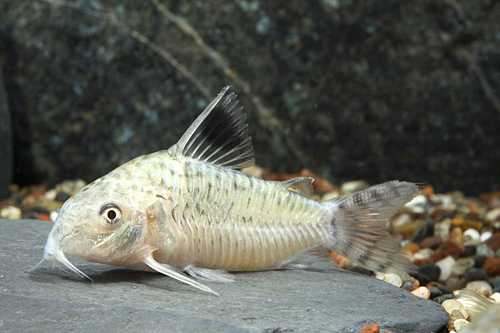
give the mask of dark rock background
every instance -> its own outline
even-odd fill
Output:
[[[1,163],[0,170],[0,198],[7,197],[9,194],[9,189],[12,179],[13,160],[12,133],[12,129],[10,117],[10,111],[8,105],[7,97],[3,83],[3,75],[1,67],[0,70],[0,159]]]
[[[294,172],[306,167],[336,183],[354,179],[364,179],[371,183],[399,179],[433,184],[438,192],[459,189],[469,194],[500,189],[500,101],[500,3],[496,1],[351,1],[343,0],[243,1],[162,1],[167,7],[163,8],[159,1],[65,1],[3,0],[0,4],[0,58],[12,119],[14,138],[14,181],[21,184],[40,182],[53,183],[78,177],[91,181],[136,156],[166,148],[175,142],[196,116],[224,85],[232,85],[248,113],[258,164],[276,171]]]

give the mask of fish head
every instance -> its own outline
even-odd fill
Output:
[[[147,213],[139,208],[148,206],[147,200],[155,200],[146,194],[139,196],[131,188],[130,182],[121,182],[105,176],[88,185],[66,201],[59,212],[47,240],[44,251],[44,259],[64,266],[80,276],[89,278],[66,259],[66,254],[76,256],[91,261],[106,264],[133,267],[134,263],[139,262],[138,253],[138,248],[143,245],[147,234],[148,220]]]

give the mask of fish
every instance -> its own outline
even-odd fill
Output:
[[[313,178],[300,177],[282,182],[270,181],[241,172],[242,168],[250,167],[255,163],[254,150],[245,115],[235,93],[226,94],[230,87],[224,87],[175,144],[168,149],[137,157],[84,187],[63,204],[48,236],[40,264],[45,260],[84,278],[92,279],[68,260],[67,255],[79,257],[92,262],[160,273],[204,291],[219,295],[203,282],[233,282],[235,276],[229,272],[254,271],[293,268],[323,267],[322,263],[332,263],[331,251],[343,255],[359,266],[378,272],[415,270],[413,263],[403,255],[398,244],[386,230],[387,221],[403,205],[420,193],[420,185],[402,181],[391,181],[357,192],[341,196],[322,202],[311,199]]]

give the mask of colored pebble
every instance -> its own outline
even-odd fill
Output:
[[[425,299],[429,299],[430,295],[430,292],[428,288],[424,287],[419,287],[412,291],[411,292],[412,294],[418,297],[424,298]]]
[[[379,333],[380,331],[380,327],[376,324],[372,324],[363,327],[361,333]]]
[[[402,282],[403,283],[404,283],[408,282],[413,283],[413,279],[408,273],[404,272],[400,272],[399,274],[398,272],[398,276],[401,278]]]
[[[489,246],[492,250],[496,252],[497,251],[500,249],[500,232],[496,232],[487,240],[486,240],[485,244]]]
[[[462,227],[453,227],[450,232],[450,239],[454,241],[455,243],[460,245],[463,244],[464,239]]]
[[[404,235],[409,236],[413,235],[415,233],[422,223],[421,221],[413,220],[410,214],[406,213],[403,213],[393,219],[392,224],[395,233]]]
[[[440,236],[430,236],[423,238],[419,245],[423,248],[429,248],[434,249],[438,248],[438,246],[442,244],[443,240]]]
[[[496,276],[500,275],[500,258],[494,257],[493,257],[486,259],[486,260],[483,265],[483,269],[486,271],[489,276]]]
[[[413,242],[409,242],[403,247],[404,251],[406,251],[410,252],[414,254],[418,252],[420,250],[420,246],[417,243]]]
[[[349,267],[349,263],[350,263],[349,259],[348,259],[341,255],[335,252],[330,252],[330,255],[337,264],[339,268],[346,269]]]
[[[432,262],[436,262],[447,257],[451,255],[455,260],[459,259],[464,250],[464,249],[457,244],[457,243],[452,240],[449,240],[444,242],[438,247],[434,253],[430,258]]]

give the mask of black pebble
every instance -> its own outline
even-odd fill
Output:
[[[416,289],[413,285],[413,283],[411,282],[406,282],[399,288],[406,290],[410,292]]]
[[[436,302],[440,304],[441,304],[446,300],[450,299],[454,299],[455,297],[455,295],[453,294],[443,294],[445,295],[438,296],[434,298],[430,298],[433,299],[431,300]]]
[[[429,289],[430,293],[430,299],[433,299],[439,296],[443,295],[443,293],[438,288],[434,287],[426,287]]]
[[[500,292],[500,281],[496,282],[495,287],[494,285],[493,293],[498,292]]]
[[[365,268],[359,266],[355,266],[349,269],[350,271],[366,275],[371,276],[375,275],[373,273],[373,272]]]
[[[443,285],[439,286],[438,288],[442,293],[444,295],[449,294],[453,294],[453,290]]]
[[[475,263],[474,267],[478,268],[482,268],[483,265],[487,258],[486,256],[478,255],[476,256],[474,256],[473,260],[474,258]]]
[[[421,286],[423,286],[427,285],[430,281],[429,277],[426,275],[419,272],[412,272],[408,274],[413,277],[419,281]]]
[[[430,281],[437,281],[441,273],[441,270],[439,266],[432,264],[425,264],[418,268],[418,272],[425,275],[429,278]],[[420,281],[421,283],[422,285],[422,281]]]
[[[478,280],[486,280],[487,278],[487,273],[484,269],[480,268],[468,268],[464,273],[464,277],[467,283],[468,282]]]
[[[466,257],[472,256],[476,254],[476,246],[472,245],[465,245],[464,247],[464,251],[461,256],[461,257],[465,258]]]
[[[71,196],[71,195],[63,191],[56,193],[55,201],[64,202],[70,198]]]

